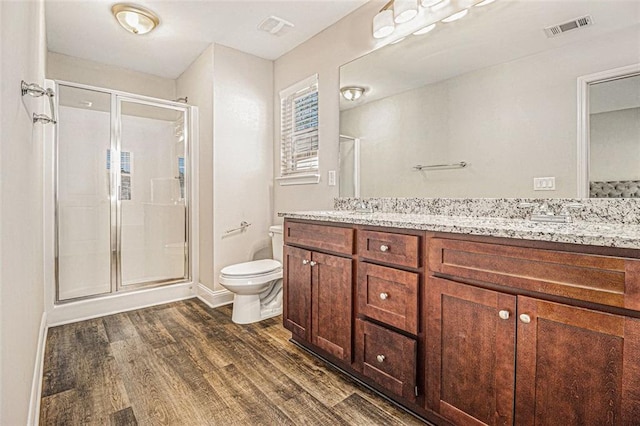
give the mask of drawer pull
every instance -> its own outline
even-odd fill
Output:
[[[380,251],[383,252],[387,252],[389,250],[389,246],[387,245],[381,245],[380,247]]]
[[[311,261],[310,263],[310,267],[311,265],[312,267],[317,265],[317,262],[313,261]]]
[[[506,320],[510,318],[510,314],[509,311],[505,310],[501,310],[500,312],[499,310],[499,317],[504,320]]]
[[[525,314],[521,314],[519,317],[522,322],[526,324],[529,324],[531,321],[531,319],[529,315]]]
[[[302,262],[303,265],[305,265],[309,264],[310,261],[306,259],[305,258]]]
[[[380,293],[379,297],[381,300],[385,300],[389,297],[388,293],[384,292],[382,293]]]
[[[379,363],[383,363],[386,357],[384,355],[380,354],[379,356],[378,354],[376,358]]]

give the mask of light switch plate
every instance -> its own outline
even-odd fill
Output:
[[[328,186],[336,186],[336,172],[335,170],[332,170],[328,171]]]
[[[533,187],[534,191],[551,191],[556,190],[555,181],[555,177],[542,177],[538,178],[533,179],[534,184]]]

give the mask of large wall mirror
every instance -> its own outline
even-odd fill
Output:
[[[582,77],[640,63],[640,3],[636,0],[499,0],[485,7],[470,7],[466,18],[450,23],[437,23],[433,30],[423,35],[410,35],[400,42],[388,45],[340,67],[340,87],[364,87],[364,94],[356,100],[340,99],[340,196],[352,196],[356,191],[363,197],[565,197],[588,196],[585,184],[578,175],[579,162],[590,161],[592,166],[580,167],[583,179],[601,182],[632,181],[640,179],[640,77],[610,78],[591,84],[591,105],[598,109],[590,122],[591,141],[600,140],[586,156],[578,152],[580,97],[578,81]],[[545,28],[556,26],[558,34],[549,36]],[[611,190],[607,196],[634,196],[633,192],[615,194]],[[450,0],[448,7],[460,6],[463,0]],[[610,173],[626,169],[635,173]]]

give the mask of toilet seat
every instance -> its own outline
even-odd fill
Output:
[[[241,263],[228,266],[222,269],[219,278],[221,284],[239,284],[243,283],[250,284],[256,284],[278,279],[282,277],[282,266],[280,262],[272,259],[264,259],[255,261]]]

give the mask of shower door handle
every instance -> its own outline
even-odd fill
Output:
[[[122,199],[122,189],[121,185],[118,185],[117,188],[117,201],[121,201]]]

